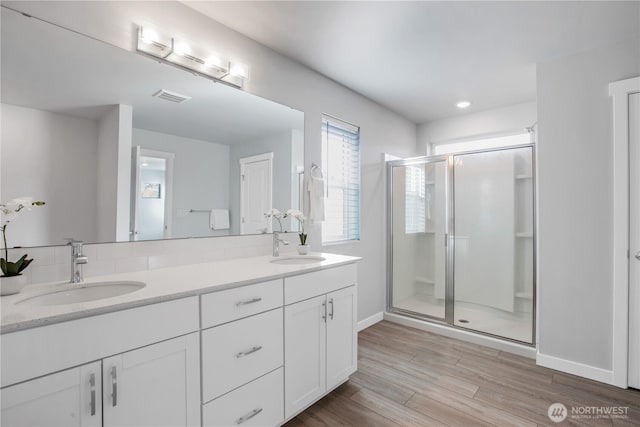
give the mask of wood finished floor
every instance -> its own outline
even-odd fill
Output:
[[[383,321],[359,333],[359,368],[349,381],[286,424],[286,427],[352,426],[363,427],[392,426],[534,426],[539,425],[640,426],[640,391],[620,389],[535,365],[533,360],[492,349]],[[556,402],[563,403],[571,413],[571,407],[586,406],[628,406],[628,419],[568,419],[558,424],[551,422],[547,415],[549,405]]]

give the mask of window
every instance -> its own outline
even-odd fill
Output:
[[[501,136],[470,140],[448,143],[433,144],[433,150],[432,154],[436,155],[447,154],[453,154],[468,151],[503,147],[528,144],[531,142],[531,135],[528,133],[519,133],[517,134],[505,135]]]
[[[426,211],[425,170],[423,166],[406,166],[405,201],[405,231],[407,234],[420,233],[425,233],[426,223]]]
[[[347,123],[328,116],[322,116],[322,164],[327,187],[325,196],[325,220],[322,225],[322,244],[360,239],[360,167],[359,144],[359,127]]]

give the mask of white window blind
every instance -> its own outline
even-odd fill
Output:
[[[425,232],[426,226],[426,210],[425,171],[424,167],[418,166],[406,166],[405,199],[405,232],[408,234]]]
[[[360,176],[359,127],[350,124],[328,116],[322,116],[322,162],[324,175],[326,180],[325,219],[322,225],[322,243],[329,243],[360,239]]]

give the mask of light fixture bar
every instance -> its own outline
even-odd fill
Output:
[[[167,37],[163,40],[155,31],[139,26],[138,31],[137,51],[141,53],[155,58],[161,61],[215,81],[235,87],[242,88],[249,75],[249,67],[243,64],[222,60],[216,55],[212,55],[213,60],[205,60],[196,53],[191,52],[191,48],[186,44],[177,44],[175,38]]]

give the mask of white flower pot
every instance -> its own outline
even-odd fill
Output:
[[[310,249],[310,245],[306,244],[304,245],[298,245],[297,248],[297,252],[301,255],[306,255],[308,254]]]
[[[0,295],[2,296],[15,294],[19,293],[22,289],[27,283],[27,277],[23,275],[19,275],[15,276],[0,276]]]

